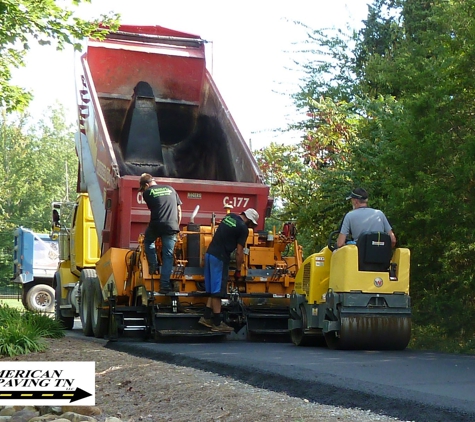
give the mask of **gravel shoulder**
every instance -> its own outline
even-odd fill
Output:
[[[96,419],[103,421],[109,416],[115,416],[124,421],[134,422],[138,421],[153,422],[171,421],[175,422],[202,421],[247,421],[272,422],[276,421],[349,422],[388,422],[400,420],[366,411],[323,405],[287,395],[254,387],[227,377],[220,376],[212,373],[135,356],[108,348],[105,340],[66,337],[61,339],[48,340],[49,348],[45,352],[0,359],[19,361],[95,361],[96,375],[96,404],[102,411],[102,415]]]

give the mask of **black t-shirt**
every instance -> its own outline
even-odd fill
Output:
[[[246,240],[249,232],[248,228],[240,216],[232,213],[226,215],[219,225],[211,242],[208,247],[207,252],[208,253],[216,257],[224,262],[229,262],[231,253],[235,250],[238,244],[239,244],[245,247]]]
[[[170,234],[179,232],[178,217],[178,205],[181,205],[182,203],[176,191],[172,187],[165,185],[153,185],[144,191],[143,197],[147,205],[151,212],[151,221],[160,225],[163,233]]]

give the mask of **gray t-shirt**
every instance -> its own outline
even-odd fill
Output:
[[[362,233],[366,231],[383,232],[388,233],[392,228],[383,212],[377,209],[363,207],[352,210],[345,215],[340,231],[340,233],[347,235],[351,234],[352,238],[356,241],[360,235]]]

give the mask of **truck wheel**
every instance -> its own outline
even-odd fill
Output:
[[[95,270],[89,269],[85,269],[81,272],[80,279],[80,298],[79,311],[82,327],[83,334],[86,336],[93,336],[91,315],[92,313],[92,307],[93,291],[92,293],[93,285],[93,279],[96,278],[96,274]]]
[[[62,315],[60,307],[61,291],[61,284],[59,278],[59,276],[57,276],[56,284],[55,297],[55,319],[61,323],[65,330],[72,330],[74,325],[74,317],[67,317]]]
[[[96,338],[103,338],[107,332],[108,328],[108,312],[103,309],[104,303],[102,296],[101,287],[100,282],[96,276],[92,281],[92,305],[91,316],[92,330]]]
[[[26,298],[27,309],[34,312],[54,312],[54,291],[52,287],[44,284],[39,284],[32,287],[27,291]]]
[[[21,300],[23,305],[25,309],[28,309],[27,296],[29,288],[29,286],[24,284],[22,286],[22,291]]]

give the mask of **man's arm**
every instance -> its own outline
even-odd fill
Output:
[[[383,212],[383,218],[384,228],[386,232],[390,237],[391,238],[391,242],[392,248],[394,248],[396,244],[397,239],[387,218],[385,214]]]
[[[337,242],[337,247],[339,248],[345,245],[346,244],[346,240],[347,236],[345,234],[341,233],[338,235]]]
[[[177,206],[178,212],[178,225],[180,226],[181,221],[182,217],[182,212],[181,205],[179,205]]]
[[[391,244],[393,249],[395,247],[396,243],[397,240],[395,235],[393,231],[391,229],[388,233],[391,239]]]
[[[236,248],[236,268],[239,272],[241,269],[242,265],[244,261],[244,249],[242,245],[240,244],[238,244]]]
[[[349,219],[348,212],[344,217],[340,225],[339,231],[339,235],[337,239],[337,248],[339,248],[345,245],[346,244],[347,236],[351,232]]]

